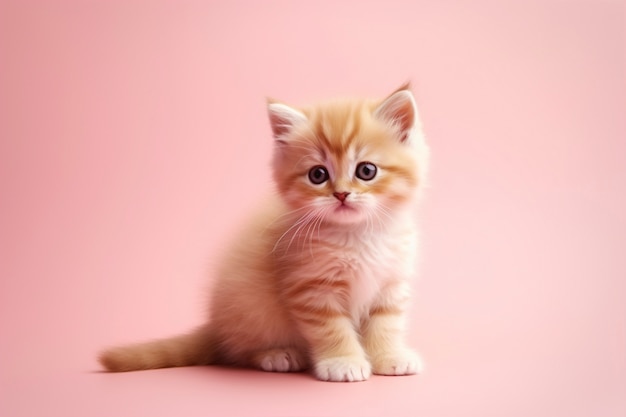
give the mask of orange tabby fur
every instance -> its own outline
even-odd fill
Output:
[[[415,103],[407,84],[384,100],[337,100],[311,107],[298,109],[273,101],[268,102],[270,121],[275,138],[273,168],[276,190],[235,240],[218,270],[207,323],[189,334],[163,340],[109,349],[101,354],[100,361],[111,372],[176,366],[220,364],[254,367],[269,371],[299,371],[310,367],[318,379],[336,381],[358,381],[367,379],[371,374],[400,375],[417,373],[421,367],[419,357],[404,344],[405,313],[409,302],[409,283],[416,253],[416,230],[413,220],[416,197],[426,174],[428,151],[422,136]],[[355,175],[363,161],[376,167],[376,176],[369,181]],[[327,170],[328,180],[314,185],[308,173],[317,165]]]

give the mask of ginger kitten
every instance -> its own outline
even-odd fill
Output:
[[[296,108],[272,100],[267,105],[274,139],[273,176],[277,191],[257,213],[230,249],[217,272],[207,323],[193,332],[172,338],[106,350],[99,357],[101,364],[110,371],[127,371],[166,367],[215,364],[255,367],[266,371],[287,372],[310,369],[318,379],[329,381],[363,381],[373,374],[404,375],[420,372],[420,358],[404,344],[405,319],[416,252],[415,202],[427,170],[428,150],[422,135],[415,102],[407,84],[383,100],[337,100],[305,108]]]

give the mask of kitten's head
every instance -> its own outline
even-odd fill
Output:
[[[415,102],[407,84],[383,100],[338,100],[306,108],[296,108],[270,100],[268,109],[275,145],[273,164],[273,174],[279,193],[291,209],[333,223],[352,224],[366,222],[380,222],[393,215],[395,211],[414,200],[420,183],[424,180],[428,154],[421,132]]]

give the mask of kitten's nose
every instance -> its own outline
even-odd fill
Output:
[[[350,193],[348,192],[334,192],[333,194],[335,198],[337,198],[339,201],[344,202],[346,198]]]

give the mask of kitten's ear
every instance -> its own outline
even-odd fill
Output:
[[[281,103],[268,99],[268,113],[273,136],[277,140],[284,143],[284,138],[291,132],[294,127],[306,121],[307,119],[305,115],[300,111]]]
[[[407,83],[388,97],[378,106],[374,112],[374,117],[385,122],[390,124],[395,127],[398,131],[401,141],[404,142],[408,139],[413,128],[418,122],[418,117],[416,104],[410,89],[410,85]]]

